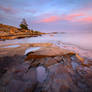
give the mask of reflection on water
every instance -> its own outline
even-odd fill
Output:
[[[19,45],[11,45],[2,47],[0,48],[15,48],[21,46]]]
[[[40,47],[31,47],[26,50],[24,55],[25,55],[30,52],[35,51],[40,49]]]

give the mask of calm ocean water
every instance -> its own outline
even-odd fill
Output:
[[[25,38],[21,39],[9,40],[4,41],[0,41],[0,45],[5,44],[11,44],[15,43],[13,44],[18,43],[41,43],[50,42],[55,44],[61,47],[65,47],[64,48],[72,50],[78,53],[80,53],[84,55],[85,56],[92,57],[92,33],[91,32],[89,33],[90,32],[80,33],[76,33],[70,32],[72,33],[68,33],[60,34],[62,33],[54,34],[49,34],[37,37]]]
[[[55,38],[67,44],[70,44],[78,46],[81,48],[85,49],[92,50],[92,33],[66,33],[68,34],[64,34],[60,35],[62,34],[55,35]]]

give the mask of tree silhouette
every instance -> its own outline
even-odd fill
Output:
[[[21,29],[25,29],[28,30],[28,25],[25,19],[23,18],[21,23],[20,26]]]

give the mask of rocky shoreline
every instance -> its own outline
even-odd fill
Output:
[[[0,36],[0,40],[10,40],[23,38],[30,37],[34,37],[41,36],[41,34],[37,35],[39,34],[35,35],[37,34],[33,35],[29,34],[25,34],[23,35],[10,35],[4,36]]]
[[[38,31],[30,30],[22,29],[12,26],[1,24],[0,25],[0,40],[9,40],[22,38],[29,37],[34,37],[41,36],[43,34],[45,34]]]
[[[92,92],[92,86],[91,88],[92,80],[92,61],[88,59],[80,57],[78,54],[66,49],[60,48],[52,44],[48,43],[36,43],[34,44],[19,44],[22,46],[15,48],[0,48],[0,88],[0,92]],[[26,49],[30,47],[41,47],[40,49],[33,51],[30,52],[25,55],[24,54]]]

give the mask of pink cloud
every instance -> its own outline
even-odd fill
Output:
[[[65,20],[68,21],[72,21],[81,16],[83,16],[83,14],[81,13],[79,14],[72,14],[57,16],[59,15],[55,16],[49,16],[51,17],[41,19],[39,22],[46,23],[59,21]],[[45,15],[45,17],[46,17],[46,16]]]
[[[16,9],[15,11],[14,9],[10,7],[6,7],[0,6],[0,10],[1,10],[7,13],[16,13]]]
[[[92,22],[92,17],[88,16],[89,17],[84,17],[79,19],[78,21],[81,22]]]
[[[63,20],[67,20],[70,21],[68,20],[72,21],[79,17],[80,17],[85,15],[81,13],[77,13],[75,14],[70,14],[63,17],[65,19]]]
[[[60,17],[58,16],[50,16],[49,18],[45,18],[39,21],[42,22],[46,23],[50,22],[54,22],[60,19]]]
[[[83,9],[77,10],[79,11],[75,11],[73,12],[68,14],[58,15],[54,14],[56,15],[54,16],[50,14],[44,14],[40,16],[39,17],[37,21],[35,19],[36,23],[47,23],[59,21],[63,21],[76,22],[85,22],[83,21],[91,22],[92,20],[91,16],[90,18],[89,15],[90,13],[88,12],[90,11],[92,10],[87,8],[87,10],[90,10],[88,11],[85,11],[84,7]]]

